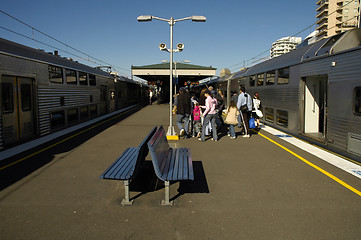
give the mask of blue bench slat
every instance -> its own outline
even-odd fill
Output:
[[[136,149],[137,148],[127,148],[117,160],[106,170],[104,172],[100,177],[100,178],[109,179],[114,179],[114,175],[119,171],[126,162],[125,160],[130,156],[133,154]]]
[[[147,144],[150,139],[156,131],[157,127],[155,126],[148,134],[143,140],[140,144],[138,148],[132,147],[126,149],[118,159],[111,164],[104,172],[99,178],[107,179],[128,180],[132,178],[136,173],[137,168],[141,165],[144,160],[147,153]]]
[[[171,166],[170,165],[171,159],[170,159],[173,155],[172,153],[173,149],[169,149],[163,157],[161,172],[161,180],[164,181],[168,179],[168,174]]]
[[[184,179],[189,179],[189,173],[188,158],[188,150],[189,150],[188,148],[184,148],[183,160],[184,164],[183,166],[184,172]]]
[[[169,147],[165,134],[164,128],[160,127],[147,144],[151,155],[154,168],[157,176],[160,180],[165,181],[192,180],[194,179],[193,167],[192,162],[190,150],[189,148],[174,148]]]
[[[139,151],[137,148],[136,150],[129,159],[124,165],[121,172],[120,170],[116,176],[117,179],[129,179],[131,178],[133,174],[135,169],[136,163],[138,157]]]
[[[180,167],[179,169],[180,165],[180,160],[181,162],[180,155],[181,149],[176,149],[175,154],[175,160],[173,174],[172,179],[176,180],[181,178],[178,177],[182,176],[180,174]]]
[[[188,173],[188,160],[187,162],[188,154],[188,150],[187,148],[183,148],[183,179],[188,179],[189,174]]]
[[[125,154],[127,154],[128,151],[132,149],[128,148],[127,148],[117,160],[112,163],[104,172],[100,177],[100,178],[104,178],[108,179],[110,174],[112,173],[119,164],[123,161],[119,160],[123,158]]]
[[[179,152],[179,175],[178,173],[179,179],[183,180],[184,178],[185,180],[184,175],[184,167],[183,169],[184,163],[184,148],[181,148]]]
[[[193,167],[191,153],[190,149],[189,148],[187,152],[188,156],[188,164],[189,174],[188,179],[193,180],[194,180],[194,176]]]
[[[127,166],[132,165],[134,165],[136,160],[137,160],[138,154],[137,148],[131,147],[132,148],[128,148],[126,152],[119,160],[117,166],[114,166],[112,171],[109,175],[109,178],[114,179],[129,179],[127,178],[122,178],[120,177],[125,170],[126,170]]]
[[[179,173],[178,178],[182,180],[186,179],[185,177],[186,173],[184,167],[185,163],[186,164],[184,160],[185,160],[184,155],[185,155],[185,151],[184,148],[181,148],[179,152]]]
[[[157,157],[158,161],[156,161],[158,164],[159,170],[162,176],[163,174],[163,173],[168,171],[169,167],[168,162],[168,158],[171,157],[171,152],[170,148],[168,151],[164,151],[161,153],[158,152]]]
[[[131,147],[126,149],[119,158],[110,165],[104,173],[100,175],[100,178],[106,179],[123,180],[127,180],[124,181],[125,197],[122,202],[122,205],[131,205],[133,201],[130,201],[129,186],[129,180],[134,179],[144,162],[148,151],[148,146],[151,139],[157,140],[152,137],[157,130],[157,126],[155,126],[142,141],[138,147],[139,148]]]
[[[175,163],[176,154],[175,153],[177,149],[172,149],[171,153],[172,153],[169,163],[169,167],[168,174],[166,179],[170,181],[173,180],[173,175]]]

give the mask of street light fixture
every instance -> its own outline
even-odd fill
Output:
[[[173,27],[176,22],[187,20],[191,20],[195,22],[204,22],[206,21],[206,17],[202,16],[192,16],[184,18],[176,19],[172,17],[169,19],[160,18],[155,16],[149,15],[142,15],[137,17],[138,22],[144,22],[151,21],[154,19],[168,22],[170,26],[170,50],[169,48],[170,56],[170,108],[170,125],[168,129],[167,136],[168,139],[178,139],[171,136],[175,136],[175,133],[173,125],[172,109],[173,107],[173,95],[172,91],[173,85],[172,87],[173,77],[173,68],[172,70],[173,64],[173,33]],[[183,48],[185,46],[182,46],[182,50]],[[178,49],[179,51],[179,47],[178,45]],[[162,47],[166,48],[165,46]]]

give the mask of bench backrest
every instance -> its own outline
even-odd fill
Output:
[[[169,145],[167,140],[165,131],[163,127],[164,126],[160,126],[148,143],[149,152],[150,152],[155,172],[158,178],[164,181],[165,181],[165,179],[162,175],[163,171],[167,166],[165,166],[166,161],[168,156],[171,149]]]
[[[136,175],[138,171],[140,166],[142,166],[145,161],[145,159],[149,151],[148,148],[148,144],[147,146],[148,141],[149,141],[156,131],[157,130],[157,126],[155,126],[148,134],[143,140],[138,147],[138,152],[139,150],[137,162],[135,168],[135,174],[133,175]]]

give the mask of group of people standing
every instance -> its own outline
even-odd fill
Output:
[[[224,98],[221,91],[217,92],[211,87],[202,90],[198,100],[194,95],[190,96],[190,93],[183,87],[179,89],[179,93],[174,102],[174,107],[173,114],[177,114],[177,125],[179,129],[181,138],[188,138],[192,133],[193,137],[198,137],[198,140],[205,141],[205,137],[212,131],[212,140],[216,142],[218,141],[218,131],[225,124],[229,127],[228,134],[232,140],[236,138],[235,130],[235,126],[242,127],[243,137],[250,137],[250,132],[249,121],[252,111],[256,115],[256,109],[259,114],[261,101],[257,92],[252,100],[251,96],[246,92],[244,87],[240,88],[239,95],[233,94],[230,105],[224,113],[227,115],[224,122],[222,116],[224,104]],[[257,127],[259,127],[259,116],[257,120]]]

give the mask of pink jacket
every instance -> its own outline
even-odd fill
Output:
[[[199,106],[195,106],[193,110],[193,117],[194,121],[200,121],[201,118],[200,117],[201,113],[200,108]]]
[[[206,106],[206,110],[204,111],[203,116],[207,115],[208,114],[216,114],[216,110],[215,110],[217,102],[216,99],[215,99],[210,96],[208,96],[205,102]]]

